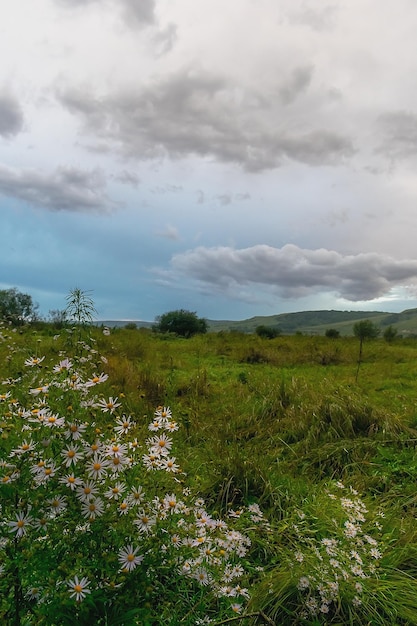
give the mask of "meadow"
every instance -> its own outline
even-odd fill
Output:
[[[365,342],[362,365],[357,373],[358,341],[355,337],[281,336],[270,340],[236,332],[209,333],[186,339],[153,333],[148,329],[55,328],[50,324],[18,328],[2,326],[0,344],[0,494],[0,623],[12,626],[86,624],[135,626],[221,624],[328,624],[417,625],[416,443],[417,439],[417,339],[397,339],[390,343],[380,339]]]

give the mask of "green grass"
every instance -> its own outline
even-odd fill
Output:
[[[415,589],[417,575],[415,518],[417,511],[415,488],[417,461],[415,446],[417,439],[417,340],[399,339],[389,345],[381,339],[366,342],[357,382],[355,382],[359,343],[354,337],[331,339],[321,336],[283,336],[270,340],[235,332],[210,333],[186,339],[158,335],[146,330],[114,329],[109,337],[93,327],[94,348],[108,359],[101,369],[110,375],[100,390],[100,394],[122,398],[126,412],[135,416],[138,438],[148,436],[147,425],[157,405],[169,406],[181,427],[177,437],[176,450],[191,489],[205,500],[213,514],[226,515],[228,510],[258,502],[270,524],[269,536],[254,539],[252,561],[253,598],[247,610],[260,611],[278,624],[417,624],[417,599]],[[381,527],[371,527],[384,552],[376,572],[365,579],[363,600],[356,608],[352,601],[352,589],[346,584],[329,612],[300,618],[303,595],[297,587],[293,554],[303,546],[307,550],[304,563],[308,570],[319,572],[314,542],[334,532],[342,546],[345,511],[329,508],[324,491],[337,480],[359,492],[373,521],[382,512]],[[0,378],[20,378],[24,359],[36,355],[45,357],[45,368],[64,357],[65,331],[56,339],[52,328],[45,326],[38,330],[4,331],[0,347]],[[10,423],[1,423],[3,442],[11,435]],[[300,513],[304,514],[302,528],[295,532]],[[169,604],[162,606],[163,615],[169,615]],[[181,601],[175,609],[177,616],[181,611]]]

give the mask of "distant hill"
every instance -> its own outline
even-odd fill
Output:
[[[278,314],[270,316],[258,316],[239,321],[231,320],[207,320],[209,332],[230,331],[249,333],[254,333],[257,327],[262,325],[278,329],[284,334],[294,334],[298,332],[305,334],[324,335],[327,329],[333,328],[339,331],[342,336],[353,335],[353,325],[360,320],[368,319],[380,327],[382,333],[387,326],[391,325],[403,336],[417,335],[417,309],[409,309],[399,313],[394,313],[374,311],[346,311],[328,310],[306,311],[291,313]],[[130,323],[135,323],[138,328],[151,328],[155,322],[150,322],[138,320],[125,321],[121,320],[96,321],[97,325],[107,326],[111,328],[123,327]]]

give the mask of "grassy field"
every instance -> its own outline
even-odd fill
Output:
[[[389,344],[381,339],[364,343],[363,361],[358,369],[359,341],[352,337],[281,336],[271,340],[235,332],[217,332],[186,339],[154,334],[148,330],[115,329],[108,336],[98,328],[90,329],[79,344],[67,333],[44,325],[41,329],[3,330],[0,347],[3,492],[1,534],[0,617],[3,624],[126,624],[269,624],[417,624],[416,498],[417,384],[417,340],[401,338]],[[79,464],[66,460],[63,469],[81,481],[96,480],[102,500],[87,500],[87,505],[104,510],[89,517],[58,475],[71,438],[63,421],[59,429],[33,418],[38,412],[65,417],[66,423],[82,425],[83,436],[74,443]],[[156,407],[170,407],[175,425],[175,457],[157,454],[157,465],[143,469],[143,460],[157,427],[151,430]],[[137,533],[138,514],[110,509],[125,500],[106,494],[118,482],[121,491],[138,483],[150,497],[141,502],[141,512],[156,519],[153,531]],[[123,476],[109,470],[111,454],[102,452],[106,472],[95,474],[85,449],[95,438],[103,446],[130,444]],[[53,465],[57,478],[39,478],[38,460]],[[228,547],[233,531],[248,538],[246,547]],[[176,472],[159,471],[169,457],[181,467]],[[38,512],[43,513],[52,529],[39,531]],[[52,498],[63,500],[53,513],[44,504]],[[180,500],[182,505],[169,509],[167,496]],[[177,541],[185,555],[172,548],[169,541]],[[119,425],[130,415],[132,428]],[[23,456],[24,443],[32,446],[28,456]],[[61,364],[66,357],[72,360],[70,368]],[[212,522],[202,529],[204,516]],[[114,411],[108,398],[120,405]]]

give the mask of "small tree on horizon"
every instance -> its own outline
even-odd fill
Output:
[[[360,366],[362,361],[363,345],[364,341],[370,339],[374,339],[378,337],[380,330],[378,326],[369,320],[362,320],[354,323],[353,330],[354,336],[358,338],[360,342],[359,347],[358,363],[355,380],[357,383],[359,372]]]
[[[203,334],[207,332],[208,328],[207,321],[203,318],[199,318],[196,313],[183,309],[171,311],[156,317],[156,323],[153,327],[154,331],[162,333],[173,333],[183,337],[188,338],[196,334]]]

